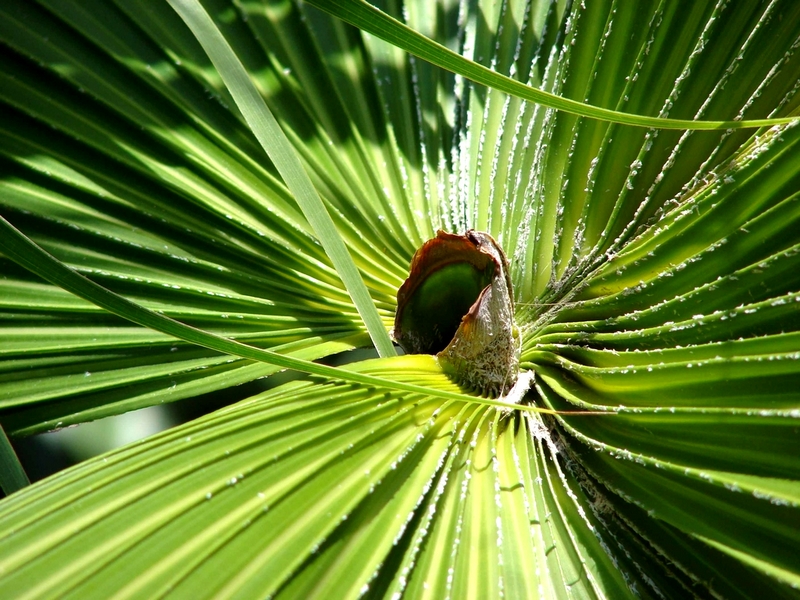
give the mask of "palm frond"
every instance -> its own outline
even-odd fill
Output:
[[[223,389],[230,393],[230,407],[74,467],[0,501],[0,596],[11,597],[95,596],[386,597],[792,597],[800,586],[800,464],[797,457],[800,378],[798,343],[800,179],[797,120],[767,128],[690,131],[647,128],[663,120],[737,122],[790,117],[800,106],[800,7],[794,2],[379,2],[380,14],[360,1],[310,4],[374,17],[367,34],[302,2],[203,2],[279,125],[355,264],[386,331],[393,321],[396,295],[414,251],[438,229],[488,231],[508,253],[522,340],[521,365],[535,375],[525,401],[559,414],[534,413],[470,396],[446,377],[433,356],[405,356],[352,363],[346,372],[309,361],[370,344],[367,329],[295,192],[265,153],[203,48],[167,2],[7,1],[0,8],[0,209],[5,220],[0,270],[0,424],[13,437]],[[77,280],[88,276],[86,299],[123,298],[113,313],[47,282]],[[255,395],[238,387],[288,367],[305,374]],[[578,117],[539,91],[591,106]],[[390,36],[400,47],[427,45],[426,62],[374,36]],[[478,73],[497,88],[486,88],[466,78]],[[456,60],[415,31],[467,60]],[[595,120],[602,108],[617,122]]]

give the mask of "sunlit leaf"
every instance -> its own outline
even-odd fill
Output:
[[[401,2],[310,2],[245,0],[202,3],[285,136],[330,220],[328,234],[344,243],[386,332],[394,324],[397,295],[415,251],[439,229],[457,234],[474,228],[492,235],[508,256],[527,405],[549,410],[548,415],[475,396],[450,380],[434,356],[418,355],[358,361],[336,368],[314,361],[371,344],[365,324],[302,199],[267,155],[206,52],[209,32],[201,44],[168,2],[9,0],[0,6],[0,246],[0,424],[12,438],[167,402],[191,403],[210,391],[226,394],[228,407],[80,464],[14,493],[0,502],[0,597],[216,597],[601,598],[648,597],[792,598],[800,588],[800,319],[800,126],[692,131],[643,128],[666,120],[736,122],[796,116],[800,107],[800,4],[793,2]],[[4,490],[24,486],[11,448],[0,448]],[[372,18],[367,34],[310,5]],[[562,99],[585,115],[612,116],[615,123],[558,111]],[[423,43],[425,60],[453,67],[457,75],[405,53]],[[485,76],[488,88],[463,77]]]

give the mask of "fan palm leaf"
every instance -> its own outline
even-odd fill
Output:
[[[11,494],[0,503],[0,596],[9,597],[93,596],[386,597],[793,597],[800,585],[799,320],[800,129],[792,122],[756,129],[735,127],[736,122],[795,115],[800,103],[800,8],[792,2],[386,2],[379,9],[470,62],[455,64],[441,47],[428,56],[413,33],[358,2],[204,1],[218,31],[195,36],[190,2],[92,2],[11,0],[0,7],[0,209],[4,218],[0,252],[0,423],[11,439],[139,408],[225,391],[231,404],[222,410],[86,462]],[[387,335],[413,252],[439,229],[462,232],[472,228],[491,233],[509,256],[523,368],[533,383],[519,409],[475,395],[447,377],[433,355],[393,356]],[[258,95],[247,105],[214,54],[228,43]],[[657,128],[632,116],[727,122],[708,131]],[[383,356],[333,368],[312,361],[374,344]],[[262,99],[279,128],[269,139],[247,113]],[[537,104],[523,99],[541,90],[588,106]],[[7,445],[0,444],[9,471],[4,487],[19,487]],[[292,381],[272,384],[270,376],[287,367],[299,373]],[[399,45],[460,72],[455,74],[411,56]],[[523,91],[498,75],[529,85]],[[308,4],[358,24],[361,30]]]

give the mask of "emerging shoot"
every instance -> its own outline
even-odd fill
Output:
[[[393,332],[394,339],[409,354],[435,354],[446,372],[463,386],[493,397],[507,394],[517,380],[519,369],[519,335],[514,320],[513,294],[506,257],[499,245],[489,234],[472,230],[463,235],[438,232],[437,237],[425,242],[413,257],[409,276],[397,292],[398,305]]]

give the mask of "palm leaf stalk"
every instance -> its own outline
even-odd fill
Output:
[[[0,444],[3,489],[20,489],[0,502],[0,597],[512,597],[796,597],[800,583],[800,352],[800,228],[800,131],[791,118],[800,106],[800,7],[793,2],[395,2],[387,3],[262,1],[167,2],[8,1],[0,7],[0,227],[0,425],[12,439],[140,408],[225,391],[231,399],[227,408],[80,464],[28,487],[8,444]],[[520,342],[520,366],[533,383],[521,406],[480,397],[449,378],[433,355],[388,356],[333,368],[313,361],[352,349],[385,343],[411,257],[438,230],[487,232],[506,252]],[[244,107],[228,68],[208,59],[228,46],[257,92]],[[247,111],[262,101],[279,127],[265,144]],[[270,376],[287,367],[301,374],[270,388]],[[210,27],[196,39],[190,19],[207,14]],[[266,378],[262,392],[244,385]]]

